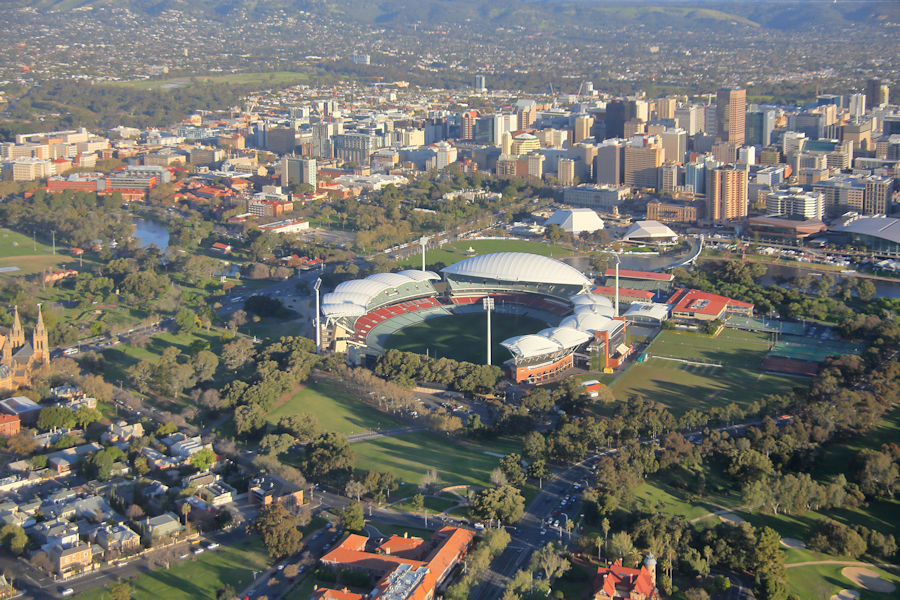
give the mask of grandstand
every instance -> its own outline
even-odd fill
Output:
[[[324,295],[322,308],[324,345],[340,353],[354,347],[356,353],[373,356],[384,352],[389,338],[400,330],[433,318],[483,311],[481,300],[488,296],[494,299],[494,312],[528,316],[547,324],[547,328],[538,332],[507,339],[501,343],[513,356],[505,365],[512,380],[538,383],[555,379],[575,366],[609,369],[619,365],[630,350],[625,343],[625,319],[616,316],[610,299],[590,293],[593,283],[574,267],[548,257],[523,253],[503,252],[472,257],[444,268],[441,276],[434,272],[405,270],[394,273],[381,273],[339,284],[333,292]]]

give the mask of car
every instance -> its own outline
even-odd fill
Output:
[[[277,570],[279,571],[283,571],[285,567],[286,566],[282,563],[277,566]]]
[[[210,550],[214,550],[219,548],[220,544],[215,542],[211,542],[207,544],[207,549]]]
[[[193,554],[197,555],[201,554],[205,552],[205,548],[201,547],[196,547],[192,550]]]
[[[74,589],[70,588],[65,588],[61,590],[60,589],[60,594],[62,597],[66,597],[73,596],[74,594]]]

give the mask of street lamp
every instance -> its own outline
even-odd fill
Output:
[[[318,355],[321,351],[321,341],[320,318],[320,289],[322,281],[321,277],[316,280],[314,285],[314,289],[316,296],[315,319],[315,326],[316,352]]]
[[[491,311],[494,307],[494,299],[488,296],[483,299],[483,307],[487,314],[487,364],[491,366],[491,319],[490,317]]]

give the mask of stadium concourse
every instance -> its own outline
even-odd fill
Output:
[[[556,379],[575,367],[608,370],[619,366],[632,349],[626,344],[626,322],[610,299],[590,292],[594,284],[578,270],[552,258],[528,253],[502,252],[472,257],[444,268],[440,272],[405,270],[394,273],[381,273],[339,284],[332,292],[324,295],[321,311],[324,320],[321,333],[324,346],[336,352],[348,352],[356,362],[383,353],[385,340],[400,329],[433,318],[482,310],[482,299],[492,297],[496,311],[533,316],[549,326],[534,333],[509,338],[500,343],[513,355],[504,365],[508,376],[516,382],[539,383]]]

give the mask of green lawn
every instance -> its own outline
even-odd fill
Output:
[[[498,465],[500,459],[446,441],[431,433],[422,432],[372,440],[358,443],[352,446],[356,457],[356,467],[361,469],[392,472],[399,480],[418,483],[429,469],[434,468],[437,472],[442,486],[470,484],[481,485],[488,485],[490,472]]]
[[[386,345],[386,349],[395,349],[429,355],[436,358],[446,357],[478,364],[486,364],[486,315],[479,313],[464,314],[430,319],[403,329],[392,335]],[[492,364],[498,365],[511,357],[510,351],[500,345],[501,341],[513,336],[537,332],[547,327],[546,323],[529,316],[493,313],[491,319],[492,343]]]
[[[404,425],[391,417],[363,403],[334,384],[328,383],[314,383],[305,386],[299,390],[284,404],[272,410],[267,416],[268,421],[275,423],[283,416],[304,412],[312,414],[317,418],[322,429],[349,435],[371,431],[399,427]],[[359,445],[354,445],[356,451]]]
[[[895,596],[891,594],[876,593],[857,587],[841,574],[844,566],[840,565],[814,565],[810,566],[786,569],[787,579],[793,593],[802,600],[816,600],[827,599],[842,589],[849,589],[859,591],[861,600],[885,600]],[[900,576],[896,572],[873,568],[877,572],[900,589]]]
[[[213,83],[235,85],[255,85],[269,87],[294,85],[308,81],[310,75],[302,73],[279,71],[278,72],[240,73],[213,75],[191,76],[163,79],[122,81],[110,83],[111,86],[126,87],[143,90],[160,89],[172,89],[180,87],[189,87],[197,82],[204,83]]]
[[[134,581],[135,592],[133,596],[134,600],[178,600],[215,599],[217,591],[225,584],[230,584],[238,591],[251,582],[253,572],[264,570],[270,563],[258,537],[238,544],[225,546],[216,551],[205,552],[197,557],[174,564],[169,570],[161,569],[148,573],[139,575]],[[83,600],[102,600],[106,596],[104,588],[97,588],[77,596]]]
[[[758,367],[769,347],[765,335],[735,330],[725,330],[716,338],[698,334],[669,331],[662,332],[647,350],[651,357],[671,357],[697,362],[722,364],[722,367],[688,365],[659,358],[651,358],[646,362],[633,365],[626,373],[616,379],[612,387],[617,398],[622,401],[634,393],[668,406],[677,416],[692,408],[707,410],[714,406],[724,406],[732,402],[745,405],[768,394],[789,392],[793,387],[804,385],[804,380],[790,377],[760,373]]]
[[[426,496],[424,499],[424,508],[428,510],[429,514],[441,513],[450,508],[458,504],[461,500],[451,500],[444,498]],[[392,507],[404,511],[413,512],[413,506],[411,500],[407,500]]]
[[[55,268],[63,263],[73,263],[77,266],[78,260],[67,253],[67,247],[57,244],[57,254],[53,255],[51,246],[39,242],[35,243],[30,236],[0,227],[0,268],[7,267],[18,267],[18,271],[0,272],[0,275],[11,276],[38,273],[45,269]],[[73,264],[67,264],[71,268]]]
[[[426,264],[429,269],[440,268],[477,255],[500,252],[523,252],[558,258],[571,255],[574,253],[569,247],[540,242],[521,240],[461,240],[444,245],[443,247],[426,251]],[[395,264],[399,267],[412,267],[421,268],[421,252]],[[466,252],[471,247],[475,252]]]

